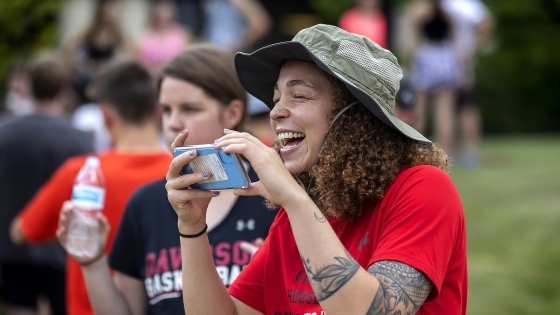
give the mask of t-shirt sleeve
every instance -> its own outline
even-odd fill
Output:
[[[60,210],[64,201],[71,200],[72,189],[75,178],[81,166],[81,159],[72,159],[62,164],[51,177],[39,190],[33,198],[25,207],[19,217],[22,231],[26,239],[30,242],[42,242],[51,240],[56,237],[56,231],[58,227],[58,222]]]
[[[109,258],[109,264],[111,268],[125,274],[136,278],[143,279],[142,275],[140,274],[137,249],[136,245],[138,242],[140,237],[138,229],[140,223],[136,221],[135,211],[137,208],[142,206],[141,194],[135,193],[131,198],[127,204],[121,221],[117,231],[115,239],[113,243]]]
[[[408,265],[422,272],[429,278],[436,288],[429,299],[437,297],[442,286],[443,282],[452,253],[457,245],[464,226],[464,219],[463,208],[458,194],[450,178],[442,171],[433,167],[410,168],[401,178],[396,180],[392,192],[388,191],[385,198],[390,198],[387,210],[384,215],[377,247],[373,254],[368,265],[384,260],[394,260]]]

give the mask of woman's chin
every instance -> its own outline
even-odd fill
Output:
[[[312,167],[313,166],[307,167],[306,168],[307,165],[301,161],[295,161],[285,160],[285,165],[290,174],[294,175],[297,174],[311,171]]]

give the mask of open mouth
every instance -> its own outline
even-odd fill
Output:
[[[302,142],[305,137],[305,134],[296,132],[285,132],[278,134],[278,141],[279,139],[282,146],[282,148],[287,148],[296,146],[300,143]]]

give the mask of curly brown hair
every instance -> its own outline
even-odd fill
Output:
[[[448,170],[448,158],[444,152],[431,143],[412,140],[387,126],[376,117],[364,105],[360,104],[352,107],[339,117],[328,133],[316,164],[312,171],[293,175],[299,182],[309,187],[308,192],[310,196],[326,217],[339,218],[345,221],[353,220],[361,214],[364,200],[378,201],[383,198],[387,187],[403,169],[419,165],[431,165],[446,171]],[[333,101],[334,105],[330,116],[331,120],[343,108],[356,99],[341,82],[327,75],[334,86]],[[279,152],[280,145],[278,139],[272,147]]]

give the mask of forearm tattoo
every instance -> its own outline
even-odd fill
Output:
[[[381,285],[377,291],[370,307],[365,315],[372,315],[415,314],[431,292],[433,285],[429,279],[421,272],[403,263],[392,261],[382,261],[374,264],[368,268],[368,272],[376,277],[379,281]]]
[[[318,215],[315,211],[314,213],[314,216],[317,221],[322,223],[326,222],[326,219],[324,215],[323,215],[320,211]]]
[[[349,253],[345,250],[346,257],[335,257],[337,263],[317,268],[312,267],[309,259],[302,258],[303,263],[318,301],[323,301],[335,293],[349,281],[356,273],[361,266],[351,257]]]

